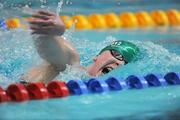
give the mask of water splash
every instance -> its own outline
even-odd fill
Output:
[[[3,4],[1,2],[0,4],[0,9],[4,8],[3,7]]]
[[[0,52],[0,78],[3,86],[6,83],[16,82],[22,74],[26,73],[31,67],[39,64],[42,60],[38,55],[32,41],[32,37],[29,30],[16,29],[16,30],[1,32],[0,37],[1,37]],[[161,45],[155,44],[151,41],[133,41],[133,40],[129,42],[135,43],[140,47],[141,51],[141,55],[139,60],[133,63],[130,63],[111,72],[103,77],[114,76],[119,76],[126,77],[129,75],[135,74],[144,75],[151,72],[160,73],[164,74],[170,71],[180,71],[180,56],[170,52]],[[93,62],[93,58],[98,54],[100,50],[112,41],[117,40],[114,36],[107,36],[104,41],[94,42],[86,38],[80,38],[76,36],[71,32],[66,32],[65,36],[67,37],[77,49],[80,55],[81,63],[82,66],[87,66]],[[67,70],[63,72],[56,78],[65,80],[76,79],[86,79],[88,76],[86,72],[81,70],[74,66],[67,66]]]
[[[31,8],[27,5],[21,8],[23,14],[25,14],[31,16],[38,11]]]
[[[132,42],[139,46],[141,53],[139,56],[139,60],[133,63],[130,63],[115,70],[104,76],[102,76],[102,78],[106,78],[110,76],[120,76],[124,78],[128,77],[127,76],[135,74],[136,75],[145,75],[149,73],[157,73],[166,74],[167,72],[174,71],[179,72],[180,70],[180,57],[176,54],[170,52],[165,48],[161,45],[155,44],[151,41],[136,41],[132,40],[128,42]],[[99,51],[111,42],[117,40],[115,37],[111,36],[107,36],[105,40],[100,42],[99,43],[90,41],[91,40],[77,38],[73,38],[73,33],[70,38],[71,38],[73,44],[77,49],[80,55],[81,61],[81,65],[86,66],[87,66],[93,62],[93,58],[99,53]],[[67,75],[71,77],[69,78],[75,78],[79,79],[79,75],[77,78],[75,74],[67,74],[67,70],[66,73],[62,73],[60,77],[58,78],[63,78],[68,79]],[[68,69],[70,73],[76,72],[72,69]],[[80,70],[78,74],[81,74]],[[76,73],[77,75],[77,70]]]
[[[62,8],[63,2],[63,0],[62,0],[58,2],[58,5],[56,10],[56,14],[58,17],[60,13]]]
[[[66,69],[64,72],[60,72],[60,74],[55,78],[59,80],[68,82],[70,80],[85,80],[89,78],[90,78],[90,77],[86,71],[81,69],[79,66],[80,65],[74,65],[72,66],[68,65],[67,64]]]
[[[42,59],[39,57],[34,46],[32,41],[32,37],[29,30],[17,29],[15,30],[3,32],[2,33],[0,36],[1,37],[0,42],[1,40],[0,49],[1,47],[0,52],[0,81],[1,81],[0,85],[3,81],[3,84],[1,85],[8,84],[18,81],[21,75],[26,73],[31,67],[36,65],[40,63]]]

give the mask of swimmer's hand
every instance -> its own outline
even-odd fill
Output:
[[[54,13],[46,11],[39,11],[32,16],[32,20],[29,21],[30,25],[30,29],[32,30],[32,34],[36,34],[47,35],[58,36],[62,35],[65,31],[65,26],[63,22],[60,18],[59,16],[58,16]]]

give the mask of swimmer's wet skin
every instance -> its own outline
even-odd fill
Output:
[[[40,11],[33,15],[33,18],[30,22],[30,27],[32,31],[32,34],[38,34],[38,35],[35,39],[35,43],[37,50],[39,54],[44,60],[42,64],[31,69],[27,74],[22,77],[22,81],[23,80],[30,82],[35,82],[39,81],[47,83],[55,77],[61,72],[65,70],[67,64],[70,65],[78,64],[78,67],[86,71],[91,76],[97,76],[105,74],[118,67],[119,66],[124,65],[134,60],[139,50],[137,46],[130,42],[124,41],[115,41],[101,50],[99,54],[94,58],[94,63],[86,67],[84,67],[80,66],[80,59],[79,54],[75,48],[66,40],[62,36],[65,30],[65,26],[61,19],[55,14],[50,12],[44,11]]]
[[[110,51],[111,55],[115,58],[120,61],[122,61],[125,63],[123,64],[128,64],[128,63],[133,61],[136,57],[139,51],[139,49],[135,44],[125,41],[124,41],[118,40],[120,41],[116,41],[112,42],[112,43],[101,50],[100,54],[104,52],[105,51]],[[105,74],[111,71],[113,69],[104,68],[102,72]]]

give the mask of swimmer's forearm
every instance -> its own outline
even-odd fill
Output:
[[[39,37],[38,36],[34,42],[38,52],[41,57],[51,63],[55,64],[59,58],[60,56],[61,58],[64,53],[62,52],[64,51],[63,48],[63,40],[59,37],[55,36],[41,35]],[[63,62],[62,60],[61,62]]]
[[[49,36],[41,35],[35,40],[35,44],[38,52],[41,57],[50,63],[61,68],[61,70],[64,70],[66,64],[70,64],[70,65],[76,62],[79,62],[79,57],[77,51],[72,47],[73,46],[61,37],[59,36]]]

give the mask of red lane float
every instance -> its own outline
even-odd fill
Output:
[[[20,83],[16,84],[13,84],[8,87],[6,91],[7,95],[11,98],[12,101],[19,101],[17,102],[29,100],[29,96],[27,91],[24,85],[22,84],[18,84]]]
[[[77,95],[89,93],[99,93],[106,92],[114,90],[126,90],[134,88],[139,89],[150,87],[166,86],[171,85],[180,85],[180,73],[172,72],[170,72],[163,76],[160,74],[153,74],[151,73],[145,76],[140,76],[132,75],[128,76],[125,80],[119,81],[119,77],[107,78],[109,79],[104,80],[95,78],[91,78],[86,82],[87,81],[77,80],[72,80],[67,83],[60,81],[51,81],[46,87],[44,83],[37,82],[39,83],[27,83],[30,84],[25,87],[24,85],[19,83],[10,85],[6,90],[7,91],[3,90],[0,86],[0,103],[4,102],[13,101],[23,101],[31,99],[42,99],[60,97],[64,97],[70,95],[70,90],[71,92],[72,90],[71,95]]]
[[[49,98],[49,94],[46,88],[44,83],[36,82],[38,83],[31,83],[26,87],[29,94],[30,99],[44,99]]]
[[[47,87],[48,91],[50,95],[50,97],[54,98],[57,97],[62,97],[69,96],[70,93],[68,88],[67,87],[65,82],[59,81],[53,81],[49,83]]]
[[[5,91],[0,87],[0,103],[10,101],[10,99],[7,95]]]

